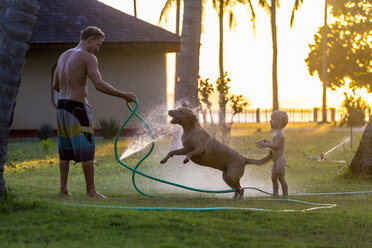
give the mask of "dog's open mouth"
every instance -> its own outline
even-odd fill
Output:
[[[170,121],[170,123],[175,124],[179,123],[178,122],[178,118],[174,115],[176,114],[174,110],[170,110],[168,113],[170,117],[172,117],[172,119]]]
[[[180,120],[179,118],[172,116],[171,115],[172,119],[171,118],[170,123],[174,124],[178,124]]]

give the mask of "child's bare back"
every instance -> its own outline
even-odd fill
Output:
[[[279,187],[278,180],[282,187],[283,195],[286,196],[288,195],[288,186],[285,179],[285,173],[286,161],[284,157],[284,147],[285,141],[284,134],[282,129],[285,127],[288,122],[288,117],[285,111],[274,111],[271,116],[270,124],[274,132],[271,141],[264,139],[259,140],[256,144],[258,148],[270,148],[273,154],[272,159],[274,163],[272,167],[272,174],[271,178],[273,183],[273,195],[276,196],[278,195]]]

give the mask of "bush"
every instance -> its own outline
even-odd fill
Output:
[[[44,153],[46,153],[46,154],[51,152],[53,144],[53,143],[49,138],[45,140],[42,140],[40,144],[40,145]]]
[[[42,123],[37,130],[37,134],[40,140],[46,140],[51,137],[53,130],[53,125],[52,125],[48,123]]]
[[[115,137],[119,129],[119,125],[118,124],[114,119],[110,118],[111,119],[99,119],[99,126],[101,130],[101,134],[105,140],[110,140],[114,137]]]
[[[353,90],[353,94],[349,95],[348,94],[344,92],[345,99],[344,100],[342,104],[343,106],[347,111],[347,112],[343,118],[342,117],[341,125],[345,124],[349,126],[361,126],[365,124],[366,120],[366,114],[368,111],[369,106],[367,102],[360,97],[356,97],[354,92]]]

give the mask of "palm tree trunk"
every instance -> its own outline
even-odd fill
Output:
[[[326,102],[327,98],[326,96],[328,83],[327,74],[327,66],[328,68],[327,59],[327,35],[328,31],[327,20],[327,0],[325,0],[324,13],[324,25],[322,37],[322,77],[323,87],[322,108],[322,121],[323,123],[327,122],[327,104]]]
[[[174,103],[174,107],[177,108],[182,105],[181,101],[180,92],[181,91],[179,81],[179,76],[177,71],[179,67],[178,63],[179,59],[179,51],[178,53],[177,51],[175,65],[176,63],[175,70],[175,88]],[[176,0],[176,34],[179,35],[180,35],[180,1],[182,0]]]
[[[179,59],[178,57],[177,81],[178,93],[177,100],[182,101],[184,100],[188,102],[190,108],[196,108],[198,105],[198,87],[199,65],[200,42],[201,34],[201,22],[202,0],[184,0],[184,9],[181,40]]]
[[[224,2],[225,1],[221,0],[219,2],[219,54],[219,71],[221,83],[221,85],[223,85],[224,75],[223,53],[224,41],[224,31],[223,27],[224,9]],[[219,128],[222,134],[222,141],[224,142],[226,131],[226,113],[225,96],[222,91],[221,93],[220,91],[219,98]]]
[[[4,165],[6,160],[8,140],[8,136],[12,120],[16,98],[20,84],[23,66],[26,54],[29,47],[25,42],[31,39],[33,25],[36,21],[36,14],[39,8],[39,0],[20,0],[16,1],[0,0],[0,18],[1,22],[0,37],[1,44],[0,49],[0,132],[0,198],[6,195],[6,190],[4,178],[3,179]]]
[[[133,0],[134,14],[134,15],[137,19],[137,7],[136,0]]]
[[[355,174],[362,174],[360,173],[372,174],[372,152],[371,154],[372,146],[372,116],[364,132],[358,148],[354,157],[351,162],[350,166],[349,167],[351,171]]]
[[[272,41],[273,56],[272,59],[272,78],[273,96],[273,100],[272,104],[273,111],[278,110],[279,108],[278,92],[277,71],[277,60],[278,54],[277,41],[277,37],[276,16],[276,0],[272,0],[271,7],[271,21]]]

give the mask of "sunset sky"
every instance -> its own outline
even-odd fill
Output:
[[[309,75],[305,61],[309,52],[308,44],[313,43],[313,36],[323,24],[323,18],[324,0],[316,0],[306,1],[296,13],[293,28],[289,27],[291,12],[294,1],[281,1],[280,7],[277,11],[278,57],[278,83],[280,108],[309,108],[321,106],[322,92],[322,84],[317,76],[313,77]],[[250,107],[271,108],[272,104],[272,47],[270,21],[269,15],[258,7],[257,0],[252,0],[256,15],[256,35],[254,35],[247,6],[237,5],[234,9],[237,24],[235,29],[229,31],[227,17],[226,19],[224,55],[224,67],[231,79],[230,86],[230,93],[241,94],[250,100]],[[219,75],[218,68],[218,17],[216,12],[213,8],[210,0],[205,8],[204,24],[204,31],[201,42],[200,74],[203,79],[210,78],[210,82],[215,82]],[[137,0],[137,17],[158,26],[160,14],[166,0]],[[100,1],[119,9],[124,12],[133,15],[133,0],[101,0]],[[327,90],[328,106],[333,107],[338,107],[343,99],[343,90],[335,91]],[[174,88],[174,54],[168,57],[168,93],[172,93]],[[162,22],[160,26],[175,33],[175,9],[168,14],[168,23]],[[363,90],[359,91],[364,99],[372,101],[372,97]]]

